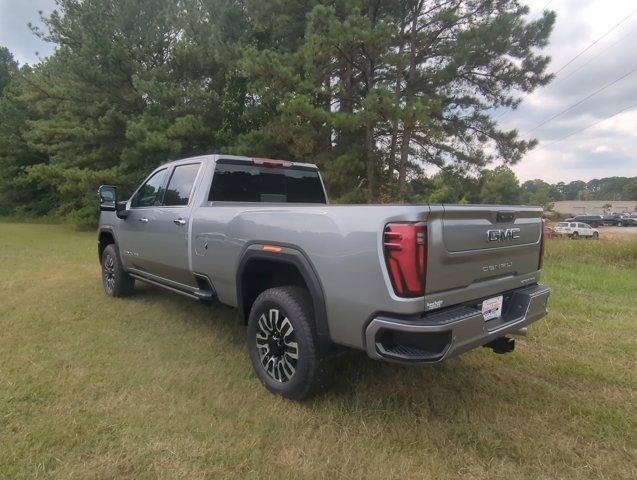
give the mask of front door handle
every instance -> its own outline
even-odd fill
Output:
[[[178,219],[173,220],[174,223],[179,226],[184,226],[186,224],[186,220],[182,218],[178,218]]]
[[[149,219],[148,221],[148,218],[142,217],[143,218],[139,218],[139,222],[144,223],[148,223]]]

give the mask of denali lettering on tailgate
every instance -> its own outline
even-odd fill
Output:
[[[485,265],[481,268],[484,272],[501,270],[503,269],[507,269],[513,267],[513,262],[511,261],[506,261],[508,262],[497,263],[499,264]]]

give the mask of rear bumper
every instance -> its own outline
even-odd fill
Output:
[[[446,309],[412,318],[394,318],[390,315],[379,315],[373,318],[365,330],[366,350],[369,356],[376,359],[406,363],[434,363],[486,344],[499,337],[517,330],[547,315],[547,305],[550,289],[544,285],[538,284],[503,293],[505,298],[502,318],[485,322],[479,306],[481,299],[471,304]]]

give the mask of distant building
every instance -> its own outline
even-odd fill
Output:
[[[631,213],[637,211],[637,201],[619,201],[587,200],[570,200],[566,201],[558,201],[554,202],[553,211],[560,214],[567,215],[590,214],[595,214],[602,215],[609,212],[622,213]]]

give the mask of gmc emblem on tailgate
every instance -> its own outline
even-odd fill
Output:
[[[512,228],[510,229],[498,229],[488,230],[486,233],[488,242],[492,242],[499,241],[499,242],[508,241],[520,238],[520,228]]]

